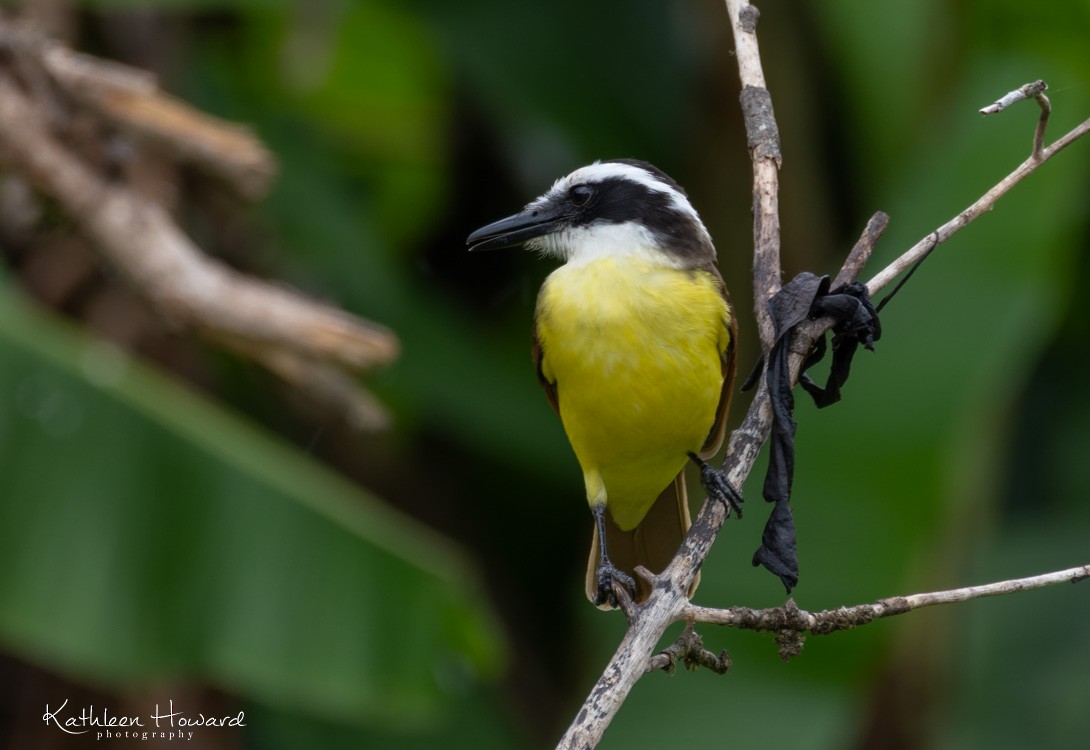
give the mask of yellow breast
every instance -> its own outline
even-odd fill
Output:
[[[722,385],[721,355],[729,343],[729,310],[713,276],[707,272],[678,270],[641,259],[607,257],[576,266],[563,266],[548,277],[538,299],[536,322],[544,376],[556,385],[562,422],[585,476],[590,504],[608,503],[612,517],[623,530],[637,525],[657,496],[683,468],[689,452],[698,453],[713,423]]]

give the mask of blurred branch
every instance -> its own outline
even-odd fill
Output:
[[[62,50],[19,27],[0,21],[0,50],[15,51],[14,75],[0,67],[0,163],[58,202],[101,252],[168,321],[190,328],[257,361],[320,400],[343,411],[356,428],[371,429],[385,425],[385,413],[373,398],[356,385],[349,373],[365,371],[390,362],[398,353],[398,341],[391,331],[274,284],[245,275],[204,254],[177,226],[164,208],[135,190],[102,176],[53,132],[57,114],[46,78],[80,90],[78,96],[101,108],[103,116],[117,118],[199,160],[231,162],[253,137],[241,129],[226,126],[159,95],[148,79],[137,71]],[[258,169],[244,179],[238,160],[226,172],[253,185]],[[246,159],[265,151],[258,145]]]
[[[1088,566],[1038,577],[952,591],[893,598],[855,608],[814,614],[800,611],[792,601],[774,610],[758,611],[739,608],[716,610],[691,606],[685,593],[708,553],[727,517],[723,504],[706,501],[671,564],[658,575],[637,571],[652,584],[652,594],[642,604],[635,604],[617,587],[629,625],[624,637],[557,747],[572,750],[595,747],[637,680],[648,671],[671,667],[679,658],[689,664],[730,664],[725,654],[719,657],[705,651],[690,627],[677,642],[656,656],[652,655],[667,626],[678,621],[722,618],[739,627],[742,621],[763,625],[756,628],[776,631],[782,655],[798,653],[805,632],[829,632],[923,606],[1018,591],[1067,580],[1082,580],[1090,574]],[[778,196],[778,170],[781,158],[771,100],[765,85],[756,37],[757,9],[744,0],[726,0],[742,85],[741,97],[754,174],[754,281],[755,309],[764,353],[770,348],[774,334],[766,303],[780,288]],[[990,209],[1011,187],[1090,129],[1090,119],[1047,148],[1043,148],[952,221],[936,230],[874,277],[866,286],[873,296],[948,237]],[[723,466],[733,487],[742,487],[769,435],[773,414],[763,377],[744,420],[731,434]],[[874,215],[835,278],[838,285],[854,280],[861,272],[889,218],[880,213]],[[813,345],[834,325],[831,319],[808,320],[793,331],[789,368],[794,384]]]
[[[310,359],[298,353],[278,348],[268,348],[263,345],[255,346],[250,343],[234,337],[220,339],[221,344],[245,357],[259,362],[272,372],[327,409],[332,414],[338,415],[353,429],[365,432],[383,429],[389,426],[389,417],[386,410],[371,393],[361,387],[354,377],[338,366]]]
[[[41,35],[29,26],[0,20],[0,50],[6,50],[14,57],[20,77],[29,83],[36,103],[49,102],[55,115],[55,103],[49,94],[48,83],[54,84],[67,96],[85,106],[129,134],[154,144],[182,162],[189,163],[227,183],[246,199],[255,200],[264,196],[278,167],[272,155],[249,129],[202,113],[162,92],[151,73],[118,63],[75,52]]]

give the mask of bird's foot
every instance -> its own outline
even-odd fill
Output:
[[[700,468],[701,483],[710,498],[723,504],[728,518],[732,509],[737,516],[741,519],[743,498],[741,494],[728,479],[726,472],[715,468],[694,454],[689,455]]]
[[[618,585],[628,593],[630,599],[634,599],[636,594],[636,583],[633,577],[618,568],[607,558],[600,561],[597,570],[597,592],[593,603],[597,606],[607,605],[615,608],[620,607],[622,603],[618,599],[614,586]]]

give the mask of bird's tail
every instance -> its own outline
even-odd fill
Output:
[[[659,495],[645,516],[635,528],[624,532],[616,525],[608,511],[605,515],[606,547],[610,559],[616,567],[634,578],[637,587],[636,602],[645,600],[650,594],[650,585],[635,572],[636,566],[642,566],[654,573],[660,573],[673,558],[691,524],[684,473],[682,471]],[[600,555],[600,543],[597,525],[595,525],[586,578],[587,597],[593,602],[597,593],[597,571]],[[700,581],[699,572],[687,594],[691,597]],[[599,608],[611,609],[607,603]]]

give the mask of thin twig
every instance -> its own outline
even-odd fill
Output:
[[[982,115],[994,114],[1019,101],[1031,98],[1035,99],[1042,110],[1034,133],[1033,146],[1031,157],[1037,159],[1041,159],[1044,146],[1044,138],[1048,120],[1051,113],[1051,104],[1045,93],[1048,87],[1043,79],[1026,84],[1008,93],[992,104],[979,110]]]
[[[867,282],[867,288],[872,296],[889,284],[892,280],[977,218],[991,210],[999,199],[1048,160],[1079,138],[1090,132],[1090,119],[1087,119],[1063,136],[1042,150],[1038,157],[1032,156],[1025,161],[972,204],[947,222],[920,240]]]
[[[1044,80],[1036,80],[1009,92],[1001,97],[993,103],[980,109],[979,112],[983,115],[994,114],[999,112],[1019,101],[1043,96],[1048,87]]]
[[[1035,159],[1040,159],[1042,150],[1044,146],[1044,130],[1049,123],[1049,117],[1052,112],[1052,102],[1044,94],[1050,87],[1043,81],[1034,81],[1008,92],[987,106],[981,108],[980,114],[994,114],[1002,111],[1017,101],[1022,101],[1033,98],[1041,109],[1041,116],[1037,122],[1037,129],[1033,131],[1033,149],[1030,156]]]
[[[719,674],[724,674],[729,670],[731,662],[728,652],[724,651],[716,654],[704,648],[702,637],[695,631],[693,622],[688,622],[682,633],[674,643],[664,649],[649,660],[647,671],[662,670],[672,674],[680,660],[690,671],[703,667]]]
[[[875,620],[930,606],[954,603],[1052,586],[1064,583],[1075,583],[1090,579],[1090,564],[1033,576],[950,590],[884,598],[871,603],[816,612],[800,611],[791,600],[785,606],[758,610],[744,607],[712,608],[690,605],[683,609],[682,616],[686,620],[752,630],[776,632],[790,630],[813,635],[822,635],[857,627]]]
[[[872,215],[859,239],[850,251],[837,275],[832,283],[830,288],[835,289],[854,280],[859,275],[875,248],[876,244],[888,225],[889,216],[883,212],[877,212]]]

